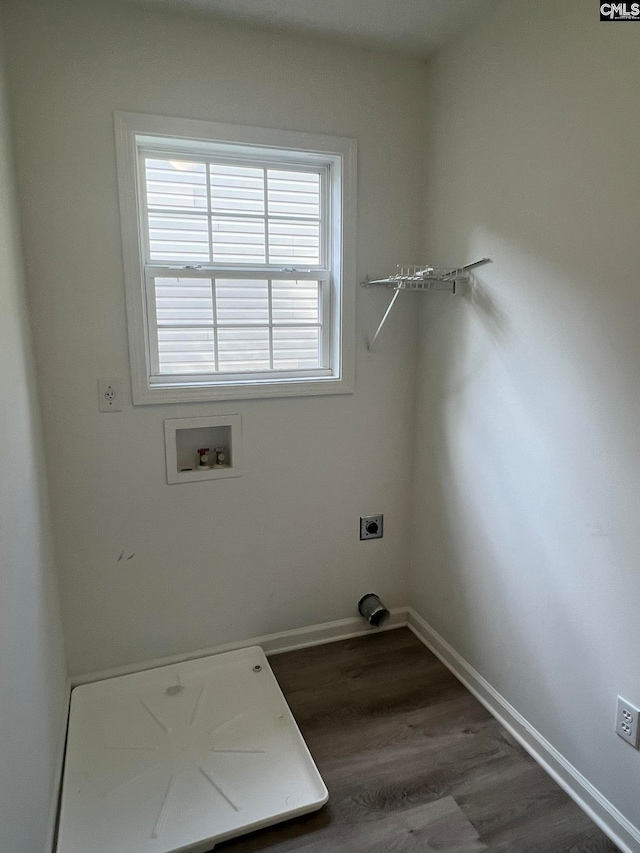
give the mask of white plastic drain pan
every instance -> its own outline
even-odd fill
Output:
[[[257,646],[77,687],[72,693],[71,710],[57,849],[58,853],[204,853],[212,848],[216,842],[320,808],[329,796],[264,654]]]

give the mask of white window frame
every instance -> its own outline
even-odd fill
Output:
[[[356,143],[353,139],[130,113],[115,113],[116,147],[129,344],[134,405],[352,393],[354,389],[356,269],[355,255],[356,219]],[[141,202],[140,152],[165,148],[170,143],[186,153],[204,153],[215,143],[216,153],[227,150],[232,157],[241,154],[243,145],[268,161],[278,162],[278,152],[286,152],[292,160],[316,168],[319,164],[328,171],[325,215],[329,223],[327,254],[330,277],[318,271],[322,297],[323,327],[323,351],[329,354],[325,369],[306,371],[224,374],[212,381],[211,376],[193,376],[157,377],[153,375],[154,346],[147,317],[152,309],[148,276],[153,267],[145,261],[145,211]],[[203,277],[245,277],[254,267],[223,268],[219,265],[203,265],[202,271],[188,271]],[[295,272],[286,273],[278,270],[277,279],[296,278]]]

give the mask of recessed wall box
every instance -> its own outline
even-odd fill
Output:
[[[241,416],[233,414],[213,417],[170,419],[164,421],[167,480],[168,484],[195,482],[210,479],[237,477],[242,476],[242,443]],[[202,454],[202,449],[210,449],[210,453]],[[223,465],[217,460],[224,458]],[[207,464],[201,465],[203,459]]]

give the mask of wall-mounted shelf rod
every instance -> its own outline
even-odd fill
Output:
[[[393,308],[400,291],[404,290],[415,291],[438,290],[446,290],[455,295],[457,283],[468,280],[470,270],[491,262],[491,258],[484,258],[475,262],[456,268],[436,268],[429,266],[398,266],[398,273],[383,279],[372,280],[368,279],[361,283],[363,287],[376,286],[384,286],[395,290],[394,294],[376,331],[368,345],[368,350],[372,349]]]

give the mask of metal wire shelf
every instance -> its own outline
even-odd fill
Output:
[[[423,291],[436,290],[456,293],[457,284],[468,281],[470,270],[491,262],[491,258],[484,258],[478,261],[456,268],[437,268],[429,266],[398,266],[398,272],[388,277],[374,280],[367,279],[360,284],[364,287],[377,286],[384,286],[395,291],[390,303],[376,331],[368,345],[368,350],[372,349],[389,316],[398,296],[401,291]]]

